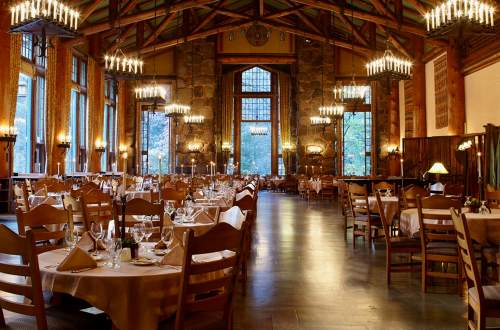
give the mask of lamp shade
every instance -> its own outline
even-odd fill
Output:
[[[447,170],[441,162],[435,162],[432,166],[428,171],[428,173],[435,174],[448,174],[448,172]]]

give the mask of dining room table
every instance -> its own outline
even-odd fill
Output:
[[[179,287],[182,268],[179,266],[155,264],[144,266],[138,266],[126,261],[122,261],[119,268],[110,268],[99,262],[97,268],[80,271],[58,271],[57,266],[66,256],[68,252],[64,249],[59,249],[39,254],[39,264],[43,289],[50,292],[65,293],[77,298],[84,300],[93,306],[105,312],[110,317],[115,327],[122,330],[149,329],[156,329],[159,322],[175,314]],[[149,251],[155,243],[140,243]],[[157,261],[161,258],[154,255],[147,256]]]
[[[384,214],[387,222],[390,224],[392,223],[399,210],[399,200],[398,196],[381,196],[381,201],[384,208]],[[374,196],[368,196],[369,210],[374,213],[379,213],[379,209],[376,197]]]
[[[491,209],[491,213],[485,213],[487,214],[469,212],[468,208],[463,208],[462,211],[465,214],[471,238],[478,243],[483,246],[487,245],[500,246],[500,209]],[[418,236],[420,227],[417,208],[411,208],[402,211],[400,215],[400,221],[399,228],[402,234],[412,237]],[[450,214],[450,210],[446,209],[422,209],[427,214],[435,214],[437,215]],[[448,224],[452,223],[451,220],[437,220],[427,219],[426,222],[434,224]]]

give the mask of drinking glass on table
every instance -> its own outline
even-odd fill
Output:
[[[137,223],[139,224],[135,224],[132,229],[132,236],[134,240],[139,246],[139,251],[140,249],[140,244],[144,238],[145,236],[145,227],[143,223]]]
[[[67,248],[68,251],[71,251],[76,245],[77,241],[74,231],[68,226],[70,225],[65,225],[65,241]]]
[[[177,209],[177,214],[179,218],[179,222],[184,222],[185,218],[185,213],[186,213],[185,209],[181,207]]]
[[[148,242],[150,237],[152,236],[153,232],[153,223],[151,219],[147,219],[143,221],[144,227],[144,234],[147,242]]]
[[[95,250],[94,255],[97,256],[99,255],[99,251],[97,241],[103,238],[104,236],[104,231],[101,223],[92,222],[91,225],[90,229],[90,233],[93,237],[95,240]]]
[[[167,248],[168,249],[169,249],[173,241],[174,236],[173,233],[173,226],[169,225],[167,225],[163,227],[161,233],[161,240],[165,245]]]
[[[114,237],[109,239],[108,238],[106,246],[110,257],[109,261],[107,265],[110,268],[116,269],[120,267],[120,261],[122,249],[122,243],[121,238],[117,237]],[[109,248],[108,250],[108,246],[109,244]]]

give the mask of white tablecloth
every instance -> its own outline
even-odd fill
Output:
[[[319,193],[320,192],[322,188],[322,184],[320,180],[309,180],[309,188],[313,190],[317,193]]]
[[[389,197],[381,196],[381,200],[384,207],[384,212],[387,222],[391,224],[395,216],[398,212],[399,206],[399,198],[396,196]],[[378,213],[378,206],[377,201],[375,196],[368,196],[369,209],[373,212]]]
[[[65,250],[57,250],[40,254],[39,259],[43,290],[66,293],[84,300],[107,313],[113,322],[120,330],[137,329],[156,329],[159,321],[173,315],[176,309],[181,267],[169,266],[136,266],[123,262],[119,269],[110,269],[106,267],[102,267],[78,273],[64,272],[58,272],[55,267],[62,261],[66,254]]]
[[[149,191],[128,191],[126,192],[127,200],[135,199],[133,198],[139,198],[144,199],[148,201],[151,201],[151,192]]]
[[[471,237],[480,244],[490,243],[496,245],[500,244],[500,209],[492,209],[492,214],[465,213]],[[413,236],[418,235],[420,227],[418,217],[418,211],[415,207],[411,209],[403,210],[400,216],[400,230],[404,235]],[[425,213],[430,214],[436,214],[440,215],[445,214],[449,214],[450,210],[436,209],[424,209]],[[438,224],[443,223],[450,224],[452,221],[444,220],[426,220],[426,223]]]

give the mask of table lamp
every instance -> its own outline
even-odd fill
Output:
[[[448,172],[447,170],[441,162],[435,162],[432,166],[428,171],[428,173],[435,174],[436,176],[436,181],[439,182],[440,176],[442,174],[448,174]]]

